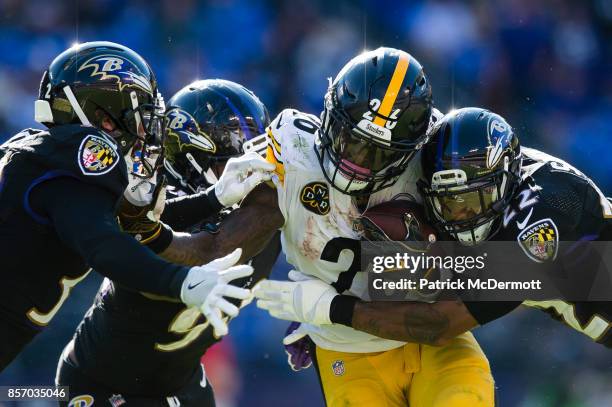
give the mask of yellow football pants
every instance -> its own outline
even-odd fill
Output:
[[[448,345],[441,347],[413,344],[409,344],[389,351],[373,353],[347,353],[328,350],[316,346],[316,361],[326,401],[328,407],[371,407],[494,407],[494,383],[487,358],[470,332],[457,337]]]

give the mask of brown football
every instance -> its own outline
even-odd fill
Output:
[[[426,216],[424,207],[411,199],[400,195],[393,200],[381,203],[366,210],[362,216],[362,223],[366,237],[371,240],[381,240],[384,238],[394,241],[424,241],[432,243],[436,240],[436,231],[429,223]]]

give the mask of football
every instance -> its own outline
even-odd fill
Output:
[[[426,241],[432,243],[437,240],[437,234],[434,228],[428,222],[424,207],[420,204],[415,202],[410,196],[399,195],[390,201],[384,202],[367,209],[362,216],[362,224],[364,229],[365,237],[370,240],[413,241]]]

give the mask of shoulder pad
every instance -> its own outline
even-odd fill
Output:
[[[592,181],[580,174],[572,172],[573,168],[566,168],[546,162],[523,182],[521,189],[503,216],[503,230],[499,240],[517,240],[527,255],[535,261],[548,260],[541,257],[547,254],[553,259],[560,241],[579,241],[585,239],[593,240],[598,237],[606,225],[606,213],[612,210],[607,200]]]
[[[316,127],[320,127],[321,123],[319,118],[314,115],[299,111],[291,108],[283,109],[270,124],[269,127],[273,130],[277,130],[284,126],[293,124],[295,126],[294,119],[304,119],[312,122],[318,126]]]
[[[276,173],[280,181],[284,182],[285,166],[285,161],[291,158],[299,152],[293,150],[303,147],[309,150],[312,145],[316,133],[320,128],[320,121],[316,116],[304,113],[294,109],[284,109],[270,124],[266,130],[267,143],[266,156],[266,160],[276,165]]]
[[[0,145],[0,149],[5,150],[19,148],[20,144],[27,139],[28,136],[38,135],[46,133],[45,131],[37,129],[28,128],[21,131],[10,138]]]

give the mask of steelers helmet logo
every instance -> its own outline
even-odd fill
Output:
[[[517,240],[519,244],[528,257],[539,263],[556,260],[559,242],[559,237],[557,228],[554,222],[549,217],[548,219],[540,220],[528,226],[518,235]]]
[[[110,172],[116,165],[119,161],[119,155],[114,144],[102,136],[94,135],[88,135],[82,140],[78,153],[78,163],[81,170],[84,175],[101,175]]]
[[[300,200],[306,209],[318,215],[327,215],[330,209],[329,196],[329,187],[324,183],[316,182],[305,185],[300,194]]]

